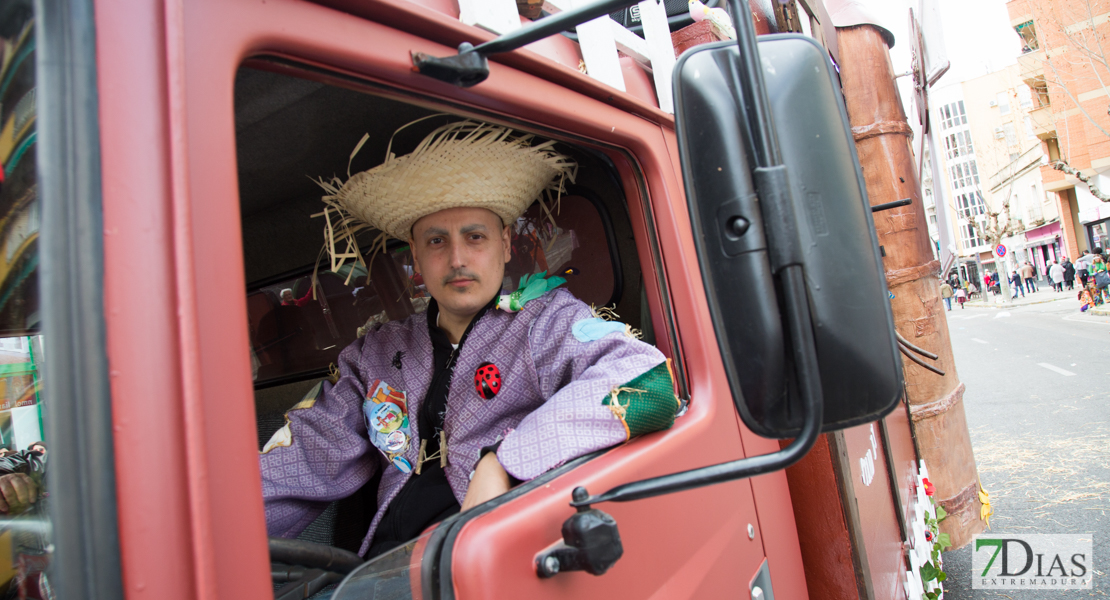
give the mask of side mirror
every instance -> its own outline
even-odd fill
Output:
[[[798,436],[805,416],[790,345],[784,333],[783,302],[774,242],[785,237],[771,234],[770,226],[797,236],[795,259],[803,267],[824,406],[822,431],[841,429],[880,418],[896,406],[902,391],[902,374],[879,248],[861,171],[837,78],[825,50],[809,38],[795,34],[758,37],[759,55],[769,107],[790,194],[777,194],[756,188],[761,185],[753,156],[757,143],[740,90],[737,43],[702,45],[683,54],[675,68],[676,122],[683,172],[701,270],[734,400],[746,425],[761,436],[781,438]],[[772,201],[785,204],[769,211]]]

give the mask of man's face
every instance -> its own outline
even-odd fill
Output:
[[[282,301],[288,302],[293,300],[293,293],[289,290],[283,290],[281,294]]]
[[[415,270],[422,275],[429,292],[439,303],[441,310],[459,316],[472,316],[501,291],[505,265],[511,258],[510,232],[507,226],[503,226],[499,217],[489,210],[478,208],[453,208],[440,211],[422,218],[413,225],[411,243]]]

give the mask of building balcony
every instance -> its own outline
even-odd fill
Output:
[[[1031,119],[1032,132],[1041,140],[1046,140],[1057,136],[1055,118],[1050,108],[1046,106],[1042,106],[1029,112]]]
[[[1020,77],[1025,83],[1031,87],[1037,87],[1037,82],[1044,82],[1044,65],[1046,58],[1045,51],[1041,49],[1024,53],[1017,58],[1019,66]]]

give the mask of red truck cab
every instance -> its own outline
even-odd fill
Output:
[[[329,362],[365,322],[403,317],[423,308],[401,244],[392,246],[355,279],[325,274],[322,299],[283,313],[283,290],[305,299],[323,240],[317,179],[343,175],[353,147],[368,133],[353,169],[366,169],[382,159],[392,131],[413,120],[438,113],[490,121],[555,140],[580,163],[579,177],[567,195],[560,229],[514,237],[522,274],[543,266],[578,271],[568,276],[570,289],[588,302],[609,306],[671,359],[685,411],[670,429],[570,462],[442,525],[393,558],[408,580],[401,598],[743,598],[758,582],[781,599],[808,598],[800,535],[784,471],[646,499],[601,505],[619,524],[625,554],[601,577],[579,571],[538,578],[535,557],[562,540],[560,527],[575,511],[568,502],[579,485],[595,494],[628,482],[775,452],[781,443],[752,433],[735,406],[705,291],[685,192],[674,115],[659,108],[650,74],[629,58],[622,61],[627,91],[613,89],[581,72],[579,44],[558,35],[491,60],[489,78],[479,86],[457,87],[422,75],[413,69],[412,55],[451,56],[460,43],[487,41],[496,35],[460,22],[457,3],[447,0],[394,1],[220,0],[119,1],[40,3],[15,17],[27,26],[6,37],[5,70],[28,40],[38,44],[38,183],[7,158],[3,189],[33,194],[31,204],[8,200],[9,222],[41,203],[41,239],[28,247],[6,229],[9,265],[35,252],[38,286],[3,281],[36,318],[1,307],[7,333],[45,347],[47,369],[39,406],[50,448],[49,515],[53,536],[39,554],[60,597],[151,599],[266,598],[273,594],[257,454],[277,416],[326,373]],[[342,546],[358,525],[340,505],[328,544]],[[36,570],[12,541],[13,587]],[[13,100],[0,89],[5,120]]]

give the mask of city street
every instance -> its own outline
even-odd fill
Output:
[[[966,385],[965,410],[982,485],[989,493],[995,516],[990,518],[991,534],[1094,534],[1094,589],[1048,592],[1041,590],[972,590],[971,545],[944,555],[944,568],[948,573],[946,598],[957,600],[987,598],[1021,599],[1107,597],[1110,593],[1110,518],[1106,515],[1110,507],[1110,349],[1110,317],[1080,313],[1074,294],[1032,293],[1027,301],[1060,298],[1050,302],[1003,308],[970,307],[946,313],[959,376]]]

